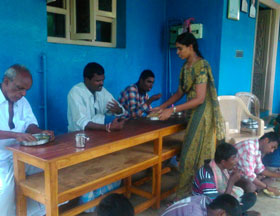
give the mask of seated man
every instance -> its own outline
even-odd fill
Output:
[[[192,191],[193,195],[203,195],[207,196],[212,200],[216,198],[220,194],[227,193],[233,196],[242,203],[242,212],[244,212],[250,208],[255,204],[256,200],[256,193],[250,193],[244,194],[242,189],[233,185],[240,179],[240,172],[236,169],[234,169],[237,163],[237,149],[233,145],[226,143],[222,143],[218,145],[215,154],[215,160],[206,160],[205,165],[200,168],[197,172],[193,182],[193,187]],[[228,170],[233,170],[230,175]]]
[[[134,118],[143,116],[150,112],[151,108],[151,105],[150,105],[153,101],[158,100],[161,96],[161,94],[157,94],[150,97],[150,99],[147,93],[148,92],[152,89],[155,77],[153,72],[150,70],[144,70],[141,74],[137,83],[131,85],[125,88],[125,90],[121,92],[121,94],[119,98],[119,101],[123,106],[126,110],[126,118]]]
[[[0,155],[0,207],[2,216],[11,216],[16,215],[15,194],[14,172],[13,167],[13,156],[11,152],[4,147],[15,142],[15,140],[20,141],[37,141],[31,134],[38,133],[46,133],[52,136],[53,140],[53,131],[44,131],[38,128],[38,123],[33,113],[30,105],[25,97],[27,90],[31,89],[32,82],[32,78],[31,74],[27,68],[21,65],[13,65],[5,72],[2,83],[0,87]],[[27,207],[28,215],[32,215],[37,216],[44,215],[44,206],[28,198],[27,203]],[[36,167],[26,166],[27,175],[34,173]]]
[[[130,202],[124,195],[120,194],[113,193],[102,199],[98,206],[97,207],[97,216],[134,216],[134,209],[131,203]]]
[[[266,190],[276,193],[274,194],[279,194],[278,189],[270,186],[265,182],[259,179],[256,175],[268,177],[280,178],[280,173],[270,171],[266,169],[262,162],[262,155],[274,152],[275,149],[277,149],[279,142],[279,136],[274,132],[270,132],[263,135],[259,140],[257,139],[246,140],[236,144],[235,145],[238,151],[238,167],[242,172],[242,178],[235,184],[243,188],[245,192],[254,192],[258,189],[268,189]]]
[[[84,69],[83,76],[85,81],[75,85],[70,91],[68,95],[68,111],[67,115],[68,121],[68,131],[91,130],[106,130],[108,133],[112,130],[122,130],[124,122],[123,120],[116,119],[111,123],[105,125],[105,114],[111,115],[112,114],[119,116],[123,115],[125,113],[124,109],[103,86],[104,80],[104,70],[102,66],[96,63],[88,63]],[[113,190],[120,186],[121,181],[118,181],[108,185],[90,192],[84,195],[80,199],[80,203],[84,203],[94,199],[101,195]],[[96,208],[91,208],[85,212],[93,212]]]
[[[212,202],[209,197],[202,195],[198,195],[190,197],[185,198],[179,201],[174,203],[174,204],[167,208],[161,216],[217,216],[241,216],[241,208],[239,202],[232,196],[228,194],[222,194],[217,197]]]
[[[119,130],[123,128],[124,122],[116,119],[111,123],[105,125],[105,114],[112,115],[120,116],[126,113],[124,109],[103,86],[104,80],[104,70],[102,66],[96,63],[88,63],[84,69],[83,76],[85,81],[75,85],[70,91],[68,95],[68,109],[67,113],[68,123],[68,131],[89,130],[105,130],[109,132],[112,130]]]

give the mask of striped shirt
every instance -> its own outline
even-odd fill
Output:
[[[205,160],[205,165],[200,168],[197,172],[193,181],[192,194],[195,195],[205,195],[211,199],[212,200],[214,200],[219,194],[218,190],[217,190],[214,178],[214,176],[213,172],[211,168],[208,164],[210,162],[208,159],[206,162]]]
[[[176,202],[165,210],[161,215],[162,216],[207,216],[207,205],[210,204],[211,200],[207,197],[202,195],[198,196],[193,196],[185,198],[177,202]]]

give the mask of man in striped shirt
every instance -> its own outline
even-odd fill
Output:
[[[239,170],[235,169],[237,162],[237,149],[232,145],[227,143],[223,143],[217,146],[214,160],[206,160],[205,165],[200,168],[196,174],[195,178],[193,182],[193,187],[192,191],[193,195],[200,195],[202,194],[208,196],[212,200],[216,198],[220,194],[224,194],[224,193],[233,195],[234,197],[242,203],[242,212],[245,212],[254,205],[256,201],[256,197],[255,193],[248,193],[244,194],[242,189],[233,185],[241,178]],[[232,170],[231,174],[229,174],[228,170]]]
[[[280,178],[280,173],[270,171],[266,169],[262,162],[262,157],[266,154],[274,152],[275,149],[277,149],[279,142],[279,136],[274,132],[269,132],[264,135],[259,139],[253,139],[240,142],[235,145],[238,151],[238,167],[242,172],[242,177],[237,183],[237,185],[243,188],[245,192],[254,192],[258,189],[266,189],[270,191],[280,195],[278,189],[273,187],[269,186],[265,180],[261,180],[259,177],[263,176],[267,177]]]

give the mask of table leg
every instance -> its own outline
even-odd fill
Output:
[[[20,187],[20,182],[26,179],[25,170],[25,166],[24,162],[18,160],[18,158],[16,154],[14,153],[13,159],[14,163],[14,175],[15,179],[16,195],[16,215],[19,216],[26,216],[27,214],[26,198],[25,197]]]
[[[46,203],[46,216],[58,216],[58,171],[55,163],[51,163],[47,165],[45,169],[45,185]]]
[[[157,196],[156,197],[156,203],[154,207],[158,208],[160,207],[161,195],[161,178],[162,160],[162,137],[161,134],[157,140],[154,140],[154,153],[158,155],[159,157],[158,164],[154,166],[153,171],[153,181],[156,183],[153,183],[153,195]]]
[[[124,179],[125,192],[126,190],[125,194],[127,198],[130,198],[131,196],[131,191],[130,191],[132,184],[132,177],[130,176]]]

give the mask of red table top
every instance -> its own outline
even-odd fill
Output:
[[[43,160],[51,160],[63,156],[70,154],[74,154],[82,150],[75,147],[75,134],[80,133],[84,133],[91,139],[86,143],[86,147],[81,151],[85,151],[99,146],[118,141],[134,137],[139,135],[158,130],[169,127],[175,125],[185,123],[184,118],[171,118],[166,121],[152,121],[147,119],[141,118],[142,119],[129,120],[125,123],[124,128],[120,131],[113,131],[109,133],[105,131],[98,130],[92,131],[80,131],[59,135],[55,137],[55,140],[44,145],[31,147],[23,146],[18,143],[13,144],[7,147],[10,151],[18,152],[29,155],[33,157],[39,158]]]

